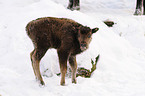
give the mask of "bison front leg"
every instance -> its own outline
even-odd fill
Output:
[[[67,63],[68,55],[66,51],[59,50],[58,53],[59,61],[61,74],[61,80],[60,85],[64,86],[65,84],[65,77],[67,70]]]
[[[72,83],[76,83],[76,75],[77,67],[76,56],[70,56],[69,58],[69,62],[71,67],[72,73]]]

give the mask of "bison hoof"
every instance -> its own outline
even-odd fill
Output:
[[[61,82],[60,84],[61,86],[65,86],[65,82]]]
[[[140,9],[136,9],[135,13],[133,14],[136,15],[142,15],[142,13]]]
[[[44,81],[40,81],[41,86],[42,85],[45,85]]]
[[[64,86],[65,86],[65,83],[62,83],[59,85]]]
[[[40,86],[46,85],[45,84],[43,80],[42,81],[37,79],[36,77],[36,81],[39,82]]]
[[[73,7],[66,7],[72,11],[75,10],[80,10],[80,6],[77,6]]]
[[[75,79],[73,81],[72,79],[72,83],[76,84],[77,83]]]
[[[39,85],[40,87],[44,87],[45,85],[44,81],[40,81]]]

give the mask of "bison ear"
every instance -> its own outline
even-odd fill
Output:
[[[93,28],[92,30],[92,34],[97,32],[99,29],[100,28],[95,27],[97,28]]]

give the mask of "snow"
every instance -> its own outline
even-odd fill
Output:
[[[66,8],[69,0],[0,0],[0,54],[0,96],[145,96],[145,63],[145,29],[144,31],[145,23],[145,16],[133,16],[136,0],[132,1],[133,0],[81,0],[81,11],[71,11]],[[77,61],[79,67],[91,68],[91,59],[94,60],[97,55],[100,54],[100,59],[97,66],[97,70],[93,74],[91,78],[87,78],[77,77],[77,84],[71,84],[71,78],[66,77],[66,86],[60,86],[60,77],[55,75],[60,72],[59,67],[58,59],[56,50],[52,49],[49,50],[41,61],[41,73],[48,76],[43,76],[46,85],[42,87],[36,82],[35,78],[31,64],[30,57],[30,53],[33,49],[33,45],[31,41],[26,34],[25,27],[29,21],[42,17],[48,17],[48,16],[69,18],[74,20],[86,26],[86,25],[92,28],[99,27],[99,31],[93,35],[93,38],[88,50],[85,52],[77,56]],[[111,28],[107,27],[102,21],[109,19],[117,23]],[[47,69],[46,73],[43,72]]]

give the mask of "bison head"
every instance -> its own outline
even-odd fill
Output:
[[[91,28],[84,26],[86,27],[81,26],[79,29],[78,34],[78,39],[80,46],[81,51],[83,51],[87,49],[92,38],[92,34],[98,31],[99,29],[100,28],[89,29]]]

